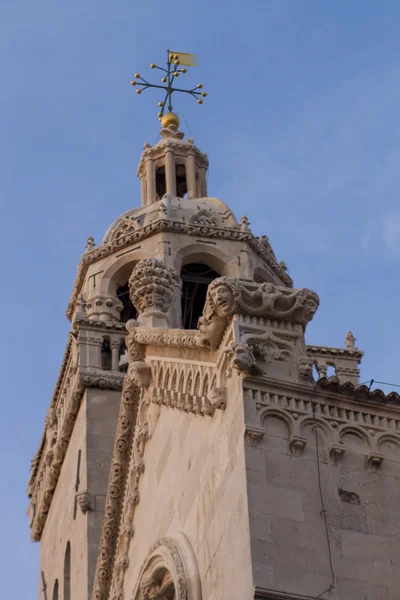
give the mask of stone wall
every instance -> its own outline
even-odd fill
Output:
[[[121,395],[120,391],[110,390],[102,390],[98,388],[89,388],[86,393],[87,401],[86,409],[87,413],[87,487],[92,505],[92,509],[87,514],[88,540],[88,598],[91,597],[99,543],[104,514],[104,509],[111,462]]]
[[[301,431],[303,447],[302,452],[290,450],[290,434],[287,423],[277,410],[267,413],[259,433],[247,439],[245,448],[254,584],[260,591],[260,598],[315,598],[330,587],[332,580],[326,530],[320,495],[315,430],[311,420]],[[393,430],[386,440],[382,436],[380,450],[383,458],[380,464],[368,461],[369,453],[361,426],[343,429],[343,454],[339,457],[331,454],[332,441],[329,430],[318,417],[319,464],[321,487],[328,529],[336,587],[321,597],[333,600],[395,600],[399,597],[400,529],[399,503],[400,451],[399,433]],[[399,413],[397,407],[370,407],[361,405],[361,410],[372,413],[369,435],[373,438],[380,435],[373,412],[387,415],[387,422],[394,422]],[[355,406],[344,397],[336,404],[354,413]],[[342,427],[339,422],[331,419],[332,430]],[[248,397],[246,403],[254,401]]]
[[[135,532],[130,548],[128,570],[125,577],[125,598],[131,600],[141,566],[152,544],[171,532],[184,532],[189,539],[197,559],[204,599],[213,600],[232,597],[232,589],[236,598],[249,599],[253,597],[251,574],[250,547],[243,444],[244,422],[241,387],[236,375],[230,381],[225,411],[216,411],[213,417],[189,414],[169,407],[162,406],[160,416],[151,440],[147,443],[144,455],[145,469],[139,485],[140,501],[135,511],[134,524]]]

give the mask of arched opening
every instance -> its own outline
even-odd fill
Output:
[[[165,166],[163,165],[156,169],[156,197],[157,201],[161,200],[166,193],[166,183]]]
[[[184,198],[187,193],[188,189],[187,183],[186,170],[185,165],[181,164],[176,164],[176,183],[177,197]]]
[[[101,368],[104,370],[111,370],[112,368],[112,353],[110,341],[107,337],[103,341],[101,349]]]
[[[59,588],[58,579],[56,579],[53,590],[52,600],[59,600]]]
[[[197,262],[183,266],[181,271],[182,287],[181,305],[182,313],[182,327],[185,329],[196,329],[198,325],[198,321],[203,312],[208,286],[213,280],[221,275],[206,264],[201,262]]]
[[[130,299],[129,292],[128,280],[125,284],[117,288],[117,298],[122,302],[123,306],[120,316],[120,322],[125,323],[129,320],[137,318],[137,312]]]
[[[71,551],[70,542],[68,542],[66,549],[64,563],[64,581],[63,600],[71,600]]]

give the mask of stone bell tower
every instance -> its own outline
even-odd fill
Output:
[[[359,364],[363,355],[349,331],[344,348],[305,345],[305,330],[320,304],[316,292],[294,286],[283,262],[278,263],[267,237],[255,238],[245,216],[238,222],[225,202],[207,195],[207,156],[179,131],[179,118],[170,112],[162,117],[161,139],[155,146],[145,145],[138,172],[141,183],[141,204],[114,220],[98,248],[90,237],[79,267],[67,313],[72,328],[28,486],[30,523],[33,541],[40,541],[40,600],[221,600],[262,598],[287,600],[336,599],[396,599],[398,543],[392,534],[400,529],[394,508],[383,522],[384,509],[396,501],[400,442],[399,396],[359,386]]]

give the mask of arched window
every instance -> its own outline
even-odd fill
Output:
[[[165,167],[164,165],[159,167],[156,170],[156,200],[158,201],[162,199],[166,192],[166,182]]]
[[[68,542],[66,549],[64,563],[64,581],[63,600],[71,600],[71,551],[70,542]]]
[[[181,308],[182,306],[182,327],[185,329],[196,329],[198,325],[198,321],[203,312],[208,286],[213,280],[221,275],[207,265],[201,262],[197,263],[193,263],[183,266],[181,271],[182,287]]]
[[[120,322],[125,323],[129,320],[137,318],[137,312],[130,299],[128,281],[125,284],[117,288],[117,296],[119,300],[123,303],[123,308],[121,312],[120,318]]]
[[[188,190],[185,165],[177,164],[176,167],[176,183],[177,197],[184,198]]]
[[[59,588],[58,579],[56,579],[53,590],[53,593],[52,600],[59,600]]]
[[[105,338],[102,345],[101,350],[101,368],[104,370],[111,370],[112,368],[112,353],[111,348],[110,341],[108,338]]]

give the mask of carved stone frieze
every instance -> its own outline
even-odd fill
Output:
[[[319,299],[316,293],[306,289],[299,289],[295,290],[276,286],[271,283],[265,283],[259,284],[226,277],[216,278],[209,286],[203,316],[199,319],[200,339],[201,344],[214,349],[219,346],[230,316],[236,313],[270,318],[299,324],[304,328],[313,317],[319,305]]]
[[[386,444],[388,440],[400,448],[400,413],[398,407],[392,407],[392,414],[388,413],[388,405],[372,405],[354,401],[347,396],[336,395],[331,398],[324,396],[317,386],[310,387],[310,392],[307,397],[296,383],[290,393],[288,385],[282,393],[263,391],[253,386],[252,380],[245,380],[244,391],[246,402],[254,402],[259,421],[254,420],[255,426],[263,427],[268,417],[281,418],[286,425],[287,437],[290,452],[295,456],[301,456],[310,436],[314,446],[314,430],[316,426],[323,437],[324,448],[327,448],[330,461],[338,466],[345,455],[349,437],[356,436],[364,442],[365,450],[360,453],[364,455],[366,468],[375,471],[380,469],[385,458]]]
[[[198,331],[191,330],[167,329],[148,329],[137,327],[133,334],[135,340],[138,344],[158,346],[167,346],[181,348],[200,348],[201,345]]]
[[[109,374],[90,372],[82,372],[80,375],[80,379],[83,385],[87,387],[98,387],[104,389],[111,389],[120,390],[123,388],[124,374],[113,374],[109,373]]]

